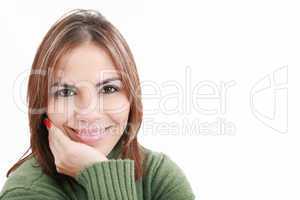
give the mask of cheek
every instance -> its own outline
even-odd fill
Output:
[[[130,109],[130,103],[126,95],[122,93],[117,93],[119,94],[109,95],[99,99],[100,107],[98,111],[103,112],[116,124],[119,126],[123,126],[127,124],[128,117]],[[61,127],[73,118],[76,110],[76,105],[74,99],[70,98],[65,98],[67,99],[61,98],[56,99],[52,97],[49,101],[47,109],[47,114],[50,119],[56,126]]]
[[[114,95],[107,97],[106,98],[103,102],[104,102],[104,105],[103,105],[105,113],[109,114],[110,118],[117,124],[126,124],[127,122],[130,109],[130,104],[126,96],[122,94],[118,95]]]
[[[51,100],[50,98],[47,108],[47,114],[49,118],[57,127],[61,127],[62,129],[62,125],[68,121],[68,120],[72,115],[73,114],[72,105],[69,101],[58,99],[56,99],[52,98]]]
[[[128,111],[129,106],[130,104],[127,97],[122,93],[117,93],[119,94],[108,95],[102,98],[104,99],[100,100],[100,103],[102,103],[102,108],[103,106],[104,111],[109,112],[116,113],[120,113]],[[100,106],[101,108],[101,105]]]

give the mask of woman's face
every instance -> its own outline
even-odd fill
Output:
[[[126,127],[130,108],[130,104],[122,84],[120,75],[115,67],[111,58],[105,50],[91,43],[84,43],[63,56],[60,60],[56,69],[54,78],[50,83],[50,88],[48,101],[47,114],[50,120],[68,136],[72,140],[90,145],[106,155],[111,151],[122,135]]]

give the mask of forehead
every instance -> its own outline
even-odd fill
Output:
[[[61,79],[65,80],[69,80],[73,82],[90,80],[88,81],[96,81],[100,80],[114,76],[119,76],[119,72],[116,67],[112,59],[109,54],[105,49],[95,45],[91,43],[85,43],[73,49],[61,57],[56,67],[55,72],[55,80]]]

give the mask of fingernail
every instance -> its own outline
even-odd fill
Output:
[[[48,129],[51,128],[51,124],[49,119],[44,119],[43,122],[44,124]]]

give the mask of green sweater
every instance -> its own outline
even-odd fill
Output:
[[[75,178],[76,182],[75,192],[70,188],[69,184],[64,184],[64,190],[50,177],[41,172],[41,168],[31,166],[37,164],[35,158],[33,157],[26,161],[8,177],[0,194],[0,200],[68,200],[101,200],[121,200],[125,199],[134,200],[185,200],[196,199],[187,179],[183,172],[167,155],[144,148],[145,156],[143,167],[145,169],[143,178],[138,181],[134,181],[134,161],[127,159],[119,159],[120,152],[121,148],[119,142],[108,155],[109,160],[104,162],[98,162],[91,165],[82,170]]]

